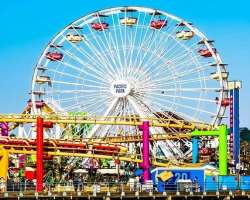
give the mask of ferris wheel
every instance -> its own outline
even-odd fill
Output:
[[[228,102],[227,95],[227,84],[228,72],[217,51],[212,40],[210,40],[189,22],[162,11],[143,7],[116,7],[95,12],[74,21],[57,34],[49,43],[42,54],[36,66],[33,77],[31,93],[34,113],[41,113],[41,102],[46,104],[56,114],[62,114],[83,113],[87,115],[108,116],[126,116],[155,117],[192,122],[201,122],[216,126],[221,123]],[[95,125],[88,130],[84,137],[104,137],[122,134],[132,134],[137,131],[136,128],[104,126]],[[175,142],[156,142],[152,149],[159,147],[165,156],[181,154],[188,149],[188,144],[186,150],[181,150]],[[167,131],[161,128],[151,128],[151,134],[162,133]],[[170,128],[167,132],[178,132]],[[59,133],[58,137],[62,137]]]

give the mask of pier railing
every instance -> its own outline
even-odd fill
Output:
[[[111,193],[134,192],[160,192],[178,192],[203,192],[230,191],[239,190],[250,191],[250,183],[246,183],[249,185],[249,189],[245,188],[246,182],[228,182],[224,184],[218,181],[214,182],[196,183],[188,182],[168,183],[159,185],[154,184],[150,181],[144,184],[137,182],[93,182],[73,181],[69,181],[66,183],[61,183],[45,184],[44,182],[43,188],[43,192],[73,192],[96,193],[105,193],[109,192]],[[0,184],[0,193],[9,192],[36,192],[36,183],[31,181],[18,182],[8,181],[7,183],[2,181]]]

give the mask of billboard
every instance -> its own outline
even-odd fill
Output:
[[[177,191],[178,183],[183,180],[191,180],[192,184],[192,190],[201,191],[205,190],[204,189],[204,184],[205,180],[204,169],[195,168],[177,169],[179,168],[174,169],[162,168],[156,168],[152,170],[151,171],[151,178],[153,181],[155,185],[156,183],[159,192],[168,191]],[[162,173],[167,174],[168,174],[168,179],[162,180],[161,175]]]

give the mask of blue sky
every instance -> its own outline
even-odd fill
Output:
[[[74,20],[91,12],[105,8],[126,5],[137,5],[156,8],[163,10],[193,22],[196,27],[206,34],[207,37],[215,40],[215,44],[224,62],[229,64],[230,79],[233,80],[239,79],[243,81],[243,87],[241,91],[240,113],[241,115],[241,126],[246,126],[250,127],[250,82],[249,78],[250,72],[250,14],[249,10],[250,4],[250,0],[241,0],[237,1],[231,0],[212,0],[203,2],[199,0],[180,1],[168,0],[94,0],[89,1],[85,0],[64,1],[60,0],[25,1],[15,0],[9,1],[2,1],[0,7],[0,64],[1,74],[0,83],[1,87],[0,102],[0,113],[18,113],[22,111],[28,99],[28,94],[30,90],[31,80],[33,69],[43,49],[51,38],[60,30],[65,26]]]

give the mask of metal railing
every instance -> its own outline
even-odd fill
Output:
[[[238,190],[249,191],[250,193],[250,182],[246,188],[246,182],[228,182],[224,183],[219,181],[215,182],[193,183],[192,182],[172,184],[172,183],[160,184],[153,184],[151,181],[145,184],[138,182],[120,182],[116,181],[112,182],[88,182],[73,180],[69,180],[68,182],[64,183],[43,184],[43,192],[50,192],[54,193],[63,192],[72,192],[95,193],[104,193],[111,192],[109,193],[138,192],[171,192],[169,193],[178,192],[192,192],[196,193],[205,192],[226,192]],[[9,192],[18,192],[16,193],[25,192],[36,192],[36,183],[31,181],[17,182],[10,181],[6,182],[1,181],[0,184],[0,193]]]

